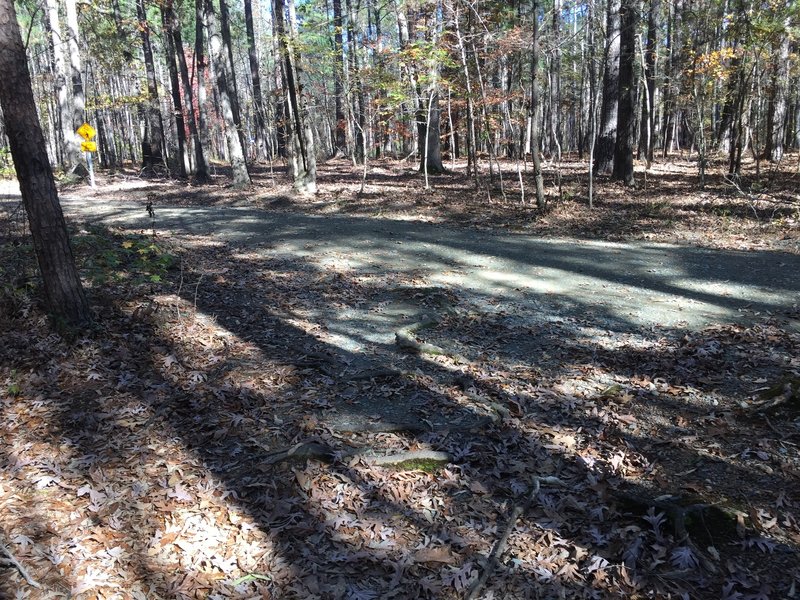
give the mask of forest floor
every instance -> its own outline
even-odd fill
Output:
[[[548,212],[521,202],[517,164],[504,163],[504,180],[477,192],[462,171],[431,177],[429,191],[412,165],[386,160],[371,165],[361,193],[361,170],[339,160],[320,165],[320,193],[310,199],[293,195],[283,175],[264,167],[254,172],[256,185],[243,193],[226,186],[224,170],[207,186],[138,178],[134,173],[100,174],[97,189],[72,187],[61,191],[75,252],[96,317],[92,330],[79,333],[53,327],[35,300],[36,272],[15,186],[0,182],[2,301],[0,311],[0,597],[159,598],[722,598],[726,600],[800,597],[800,205],[797,155],[734,183],[713,169],[702,192],[691,162],[656,163],[634,191],[600,180],[594,209],[588,209],[580,165],[563,162],[561,183],[547,170]]]

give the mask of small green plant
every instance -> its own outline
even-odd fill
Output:
[[[7,384],[6,389],[9,396],[14,398],[18,397],[21,393],[21,389],[18,381],[17,380],[17,374],[16,370],[11,370],[9,378],[6,380]]]
[[[95,231],[75,238],[75,244],[78,254],[85,256],[82,267],[94,283],[101,284],[116,281],[128,280],[137,283],[145,282],[161,283],[169,270],[176,262],[176,258],[149,237],[132,235],[124,236],[113,236],[105,232]]]

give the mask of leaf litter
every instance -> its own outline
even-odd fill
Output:
[[[153,280],[146,264],[115,264],[116,275],[91,284],[97,327],[74,340],[55,335],[37,305],[22,301],[2,313],[0,436],[0,591],[9,597],[152,598],[606,598],[790,598],[797,593],[800,419],[791,381],[800,371],[800,334],[775,315],[750,325],[723,324],[692,332],[655,327],[637,332],[611,331],[576,317],[520,321],[508,306],[493,311],[451,292],[436,323],[414,334],[443,353],[416,353],[363,336],[355,349],[343,347],[326,315],[369,306],[385,310],[388,290],[410,288],[413,301],[432,307],[425,282],[401,273],[361,273],[257,250],[224,246],[204,238],[186,239],[179,245],[156,239],[175,259]],[[377,465],[374,456],[444,453],[447,462]],[[93,232],[126,250],[140,242],[122,231]],[[82,264],[94,257],[78,244]]]

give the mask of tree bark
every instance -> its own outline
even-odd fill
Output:
[[[17,21],[13,0],[0,0],[0,75],[4,84],[0,87],[0,105],[24,204],[27,213],[37,259],[42,277],[47,306],[56,317],[71,325],[80,325],[90,321],[90,312],[75,264],[46,149],[44,137],[38,119],[25,52]]]
[[[546,204],[543,187],[543,181],[540,151],[540,122],[541,108],[539,95],[538,69],[540,58],[540,48],[538,14],[539,10],[539,0],[533,0],[532,15],[533,20],[532,39],[531,74],[531,117],[532,121],[531,132],[531,147],[536,195],[536,204],[540,209],[545,208]]]
[[[648,15],[648,27],[644,53],[644,75],[646,92],[643,96],[640,126],[641,133],[638,148],[639,157],[645,159],[648,164],[653,160],[655,137],[655,106],[656,72],[658,18],[660,7],[660,0],[650,0]]]
[[[290,170],[295,189],[301,193],[316,194],[316,160],[313,134],[307,118],[306,111],[297,83],[297,60],[291,40],[293,36],[286,25],[284,0],[274,0],[274,9],[275,29],[277,34],[282,77],[282,85],[286,100],[284,104],[286,112],[285,126],[287,143],[286,147]]]
[[[150,39],[150,30],[146,15],[145,0],[137,0],[137,12],[146,72],[148,98],[145,109],[145,133],[142,140],[142,164],[143,172],[148,175],[155,174],[156,168],[164,164],[163,154],[164,140],[163,126],[158,99],[158,91],[155,66]]]
[[[347,151],[346,132],[347,126],[343,103],[344,99],[344,58],[343,35],[343,21],[341,0],[333,0],[334,52],[334,95],[335,109],[334,150],[336,154],[346,155]]]
[[[253,19],[252,0],[244,0],[245,18],[246,31],[248,43],[248,53],[249,63],[252,81],[254,110],[255,115],[254,124],[254,135],[258,158],[266,158],[266,150],[267,144],[266,139],[265,112],[262,91],[255,37],[255,33]]]
[[[550,89],[551,105],[550,115],[551,119],[551,134],[550,153],[560,160],[562,144],[562,121],[560,112],[561,104],[561,62],[560,37],[562,4],[561,0],[554,0],[552,19],[553,51],[551,59]]]
[[[199,123],[200,109],[195,115],[193,93],[186,60],[180,28],[174,9],[170,26],[179,69],[180,79],[182,85],[184,106],[188,117],[189,131],[194,154],[194,179],[196,183],[205,183],[209,180],[208,166],[205,154],[204,145],[199,133]],[[197,71],[198,90],[203,84],[200,67]]]
[[[596,145],[595,156],[595,172],[599,174],[611,174],[613,167],[613,162],[617,132],[619,88],[620,44],[620,0],[607,0],[606,36],[604,62],[605,66],[602,87],[602,97],[599,133]]]
[[[176,61],[176,50],[174,42],[173,31],[175,18],[172,0],[165,0],[161,5],[162,24],[165,34],[165,56],[170,77],[171,95],[173,106],[178,146],[178,172],[180,177],[185,178],[188,173],[188,156],[186,146],[186,136],[184,115],[181,97],[178,69]]]
[[[72,110],[69,104],[69,94],[67,86],[67,73],[63,47],[64,40],[62,34],[57,0],[47,0],[48,20],[53,47],[54,77],[54,88],[58,109],[58,118],[61,128],[60,138],[61,146],[58,153],[61,159],[60,163],[66,170],[74,166],[80,160],[80,151],[75,139]]]
[[[612,179],[622,181],[629,186],[634,184],[633,151],[635,132],[635,112],[636,82],[634,77],[635,45],[638,10],[636,0],[622,0],[620,12],[621,27],[620,32],[619,89],[618,94],[618,129],[615,144]]]
[[[215,73],[213,73],[219,102],[219,107],[224,123],[225,140],[231,164],[234,187],[240,188],[249,186],[251,182],[247,168],[242,145],[234,115],[233,90],[229,85],[230,78],[228,72],[230,66],[228,57],[217,24],[215,11],[212,0],[205,0],[205,18],[207,26]]]
[[[75,0],[66,0],[66,8],[68,35],[68,47],[70,62],[70,76],[72,87],[72,109],[71,122],[72,129],[67,139],[67,150],[71,168],[75,168],[81,161],[80,143],[81,141],[76,131],[84,121],[85,99],[81,73],[81,64],[78,43],[79,30],[78,26],[76,4]]]
[[[791,41],[788,32],[790,22],[788,18],[785,23],[786,31],[778,49],[778,56],[772,79],[772,86],[767,121],[767,135],[765,153],[768,159],[773,162],[778,162],[783,158],[788,110],[789,80],[789,60]]]

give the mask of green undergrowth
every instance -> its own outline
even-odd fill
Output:
[[[165,280],[169,271],[177,265],[178,259],[163,243],[151,236],[136,234],[119,234],[103,229],[96,228],[73,235],[72,242],[82,275],[94,285],[122,282],[159,284]]]
[[[446,463],[445,461],[439,461],[432,459],[412,459],[392,465],[396,470],[409,471],[422,471],[426,473],[434,473],[440,470]]]

